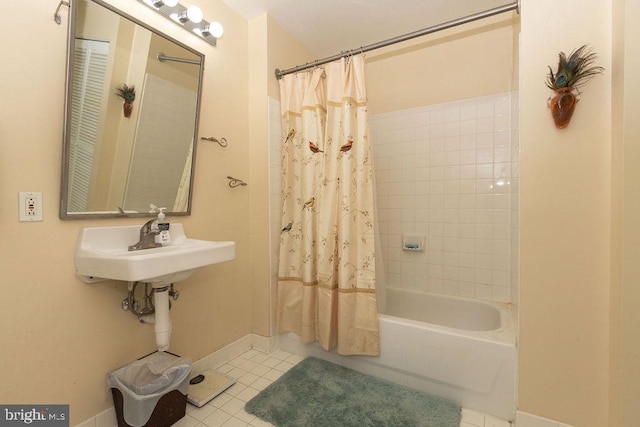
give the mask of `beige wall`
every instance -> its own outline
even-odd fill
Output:
[[[622,426],[622,383],[623,379],[622,366],[622,280],[623,260],[622,256],[624,227],[624,179],[625,171],[623,167],[625,155],[623,136],[624,114],[625,42],[625,0],[613,0],[613,21],[612,68],[615,72],[612,77],[612,200],[611,255],[612,263],[611,267],[610,318],[610,344],[609,353],[611,362],[609,395],[610,415],[609,419],[611,425]]]
[[[370,112],[374,114],[511,91],[517,81],[517,69],[514,65],[514,39],[517,43],[517,32],[514,38],[514,30],[517,26],[518,17],[515,12],[500,15],[367,53],[366,58],[367,91]]]
[[[631,426],[640,425],[640,410],[637,399],[640,394],[640,319],[637,314],[640,303],[640,272],[637,254],[640,250],[640,231],[637,220],[640,216],[640,170],[637,165],[640,161],[640,151],[638,144],[640,137],[640,88],[636,81],[640,71],[640,30],[634,20],[640,13],[640,3],[632,0],[615,0],[614,5],[614,50],[613,106],[612,117],[614,150],[614,184],[615,194],[613,212],[616,221],[613,228],[614,238],[612,248],[615,255],[612,275],[611,324],[611,419],[610,425]]]
[[[640,14],[640,1],[625,0],[625,37],[624,104],[623,128],[625,157],[624,162],[624,195],[625,199],[624,218],[624,278],[622,284],[622,337],[623,341],[622,352],[622,413],[624,426],[640,426],[640,408],[637,403],[640,392],[640,317],[638,313],[640,306],[640,265],[638,261],[640,250],[640,197],[640,147],[638,143],[640,138],[640,86],[637,81],[640,71],[640,28],[637,24],[637,18]]]
[[[267,94],[267,83],[265,74],[267,55],[266,33],[267,29],[267,17],[264,15],[249,22],[249,72],[250,148],[249,154],[250,166],[249,176],[250,194],[250,224],[252,291],[253,311],[252,326],[255,333],[265,336],[271,336],[269,325],[269,279],[269,238],[268,234],[269,224],[268,149],[267,137],[268,133]]]
[[[249,122],[250,134],[250,224],[252,291],[253,310],[252,329],[254,333],[265,336],[272,335],[271,323],[275,288],[271,286],[270,264],[269,215],[269,148],[268,97],[279,99],[279,86],[274,74],[275,67],[286,68],[310,59],[310,53],[272,18],[265,14],[249,21],[249,105],[251,118]]]
[[[518,406],[520,410],[575,425],[598,427],[608,425],[610,248],[611,158],[611,1],[592,0],[578,1],[527,0],[522,3],[520,56],[521,144],[521,255],[519,369]],[[556,66],[558,51],[569,51],[587,42],[591,44],[599,56],[598,63],[608,69],[606,74],[593,80],[586,88],[569,127],[560,131],[554,127],[546,103],[550,91],[543,86],[548,65]]]
[[[111,406],[105,379],[109,371],[155,349],[153,326],[140,324],[134,316],[121,310],[120,304],[126,295],[126,284],[111,282],[88,285],[77,279],[73,271],[73,251],[79,228],[85,226],[140,224],[140,219],[61,221],[57,218],[59,190],[65,69],[67,8],[62,8],[63,25],[57,26],[51,18],[57,3],[47,0],[7,3],[5,12],[15,18],[2,25],[0,32],[3,41],[0,52],[3,58],[0,85],[4,100],[0,105],[0,137],[3,153],[0,157],[0,222],[4,231],[0,234],[0,281],[3,285],[3,307],[0,311],[0,374],[0,403],[58,403],[71,405],[71,426]],[[199,144],[192,216],[171,220],[183,222],[188,235],[211,240],[233,240],[237,242],[237,257],[235,261],[205,268],[177,286],[182,296],[172,307],[173,329],[171,350],[196,360],[251,332],[251,294],[249,264],[249,198],[247,189],[229,189],[226,175],[249,177],[248,84],[248,23],[217,0],[199,2],[206,17],[223,22],[226,32],[216,48],[200,41],[139,3],[126,0],[111,1],[130,14],[142,18],[206,55],[200,136],[226,137],[229,141],[227,149],[205,142]],[[42,191],[44,196],[44,222],[18,223],[17,195],[18,191]],[[35,35],[33,22],[39,23]]]
[[[277,23],[273,18],[267,17],[267,24],[268,28],[267,37],[267,49],[268,55],[267,60],[266,77],[268,84],[268,96],[275,99],[279,99],[279,85],[278,81],[275,77],[275,69],[285,70],[314,60],[316,57]]]

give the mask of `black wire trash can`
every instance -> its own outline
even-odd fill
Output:
[[[188,358],[181,357],[171,353],[157,351],[108,373],[107,382],[112,392],[117,419],[119,427],[166,427],[173,424],[185,416],[190,373],[193,362]]]

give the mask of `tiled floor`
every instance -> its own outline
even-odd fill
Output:
[[[269,354],[262,353],[255,350],[249,350],[215,370],[237,379],[236,384],[201,408],[188,404],[186,416],[174,425],[178,427],[221,427],[273,426],[263,421],[244,411],[244,404],[278,378],[302,359],[301,357],[279,350]],[[510,423],[474,411],[463,409],[461,427],[510,427]]]

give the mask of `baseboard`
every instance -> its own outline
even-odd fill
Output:
[[[571,425],[552,420],[546,418],[531,414],[521,411],[517,411],[516,416],[516,420],[515,427],[575,427]]]
[[[249,334],[229,344],[213,353],[204,357],[197,361],[193,362],[192,369],[192,373],[196,374],[209,369],[214,370],[243,353],[251,349],[267,353],[273,352],[276,348],[276,337],[265,337],[254,334]],[[107,409],[77,425],[76,427],[112,427],[118,424],[114,407],[113,406]]]
[[[259,335],[251,334],[251,348],[266,353],[271,353],[277,349],[277,339],[275,336],[269,337],[264,337]]]
[[[198,361],[194,361],[192,367],[192,371],[195,375],[206,370],[214,370],[240,354],[251,349],[252,347],[252,334],[249,334],[231,343],[209,355],[204,357]]]

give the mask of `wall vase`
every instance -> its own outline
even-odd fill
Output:
[[[126,118],[129,118],[131,115],[133,108],[133,104],[129,102],[124,102],[123,105],[123,113]]]
[[[570,87],[565,88],[556,89],[553,95],[548,98],[547,103],[548,107],[551,109],[551,113],[556,127],[560,129],[567,127],[573,114],[575,108],[580,98],[580,93],[577,88]]]

